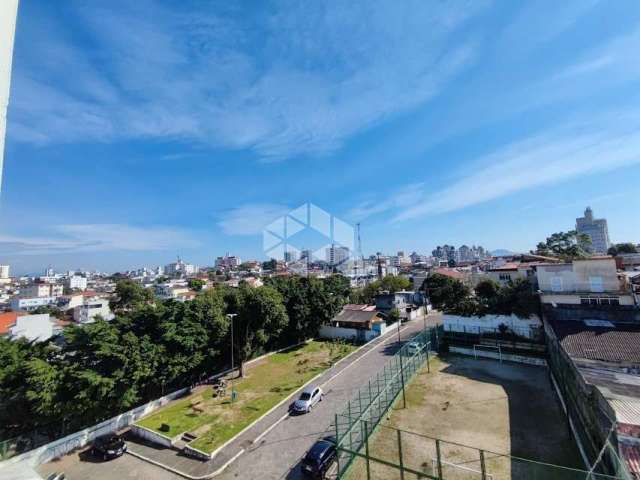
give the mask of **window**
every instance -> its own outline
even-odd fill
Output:
[[[562,278],[557,276],[551,278],[551,290],[554,292],[562,292],[563,290],[563,285]]]
[[[600,292],[604,292],[604,289],[602,277],[589,277],[590,285],[590,291],[593,292],[599,293]]]
[[[508,281],[511,280],[510,274],[499,274],[499,279],[504,281]]]

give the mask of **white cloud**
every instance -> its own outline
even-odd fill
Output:
[[[635,124],[616,129],[607,129],[600,123],[566,128],[561,131],[535,137],[512,144],[482,158],[474,165],[466,166],[475,172],[439,190],[426,195],[424,201],[397,214],[394,221],[404,221],[427,215],[450,212],[506,196],[523,190],[561,182],[587,175],[640,164],[640,124]]]
[[[358,221],[363,220],[368,217],[399,209],[410,208],[417,204],[424,196],[424,183],[416,183],[403,186],[386,199],[380,200],[379,193],[376,193],[376,198],[366,200],[358,204],[346,212],[345,217]]]
[[[7,255],[34,255],[64,253],[97,252],[108,251],[149,251],[185,248],[194,248],[200,246],[200,242],[188,232],[170,227],[141,227],[119,224],[79,224],[75,225],[64,225],[53,228],[51,233],[45,236],[33,236],[0,235],[0,253]]]
[[[418,1],[407,4],[356,2],[321,4],[277,2],[267,15],[252,19],[253,12],[228,13],[234,6],[212,13],[170,10],[155,2],[136,2],[119,9],[91,4],[77,5],[77,14],[85,23],[92,42],[84,42],[82,52],[72,42],[68,31],[36,16],[21,19],[19,29],[27,29],[19,38],[30,43],[17,50],[26,53],[17,57],[11,109],[10,138],[39,143],[138,138],[183,138],[235,148],[252,148],[264,157],[277,159],[297,154],[318,154],[338,148],[349,136],[389,116],[414,108],[438,94],[444,84],[474,60],[474,47],[456,30],[484,4],[471,1],[467,6],[438,4],[427,6]]]
[[[223,231],[226,235],[256,235],[261,233],[264,227],[275,220],[288,212],[290,208],[284,205],[272,204],[247,204],[232,209],[225,213],[217,224]]]

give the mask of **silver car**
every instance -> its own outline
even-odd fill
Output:
[[[292,411],[296,413],[306,413],[310,412],[314,405],[321,401],[324,395],[323,390],[319,387],[307,387],[301,394],[298,400],[296,400],[292,406]]]

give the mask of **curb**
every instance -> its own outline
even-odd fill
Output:
[[[215,471],[205,475],[199,476],[192,476],[174,468],[168,466],[137,453],[127,450],[126,453],[146,462],[168,471],[175,474],[191,480],[203,480],[215,477],[220,474],[233,462],[241,455],[245,452],[242,448],[238,453]]]

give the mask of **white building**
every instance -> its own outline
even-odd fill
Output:
[[[216,258],[215,265],[216,268],[230,269],[234,269],[240,266],[241,262],[242,264],[240,257],[235,256],[231,256],[227,253],[225,256]]]
[[[159,284],[155,286],[155,293],[158,298],[166,300],[169,299],[177,299],[186,294],[191,290],[187,286],[183,285],[178,285],[171,283],[165,283],[163,284]]]
[[[9,328],[9,336],[12,338],[18,338],[23,337],[30,341],[43,341],[48,339],[60,331],[54,319],[51,318],[49,314],[37,314],[35,315],[29,315],[17,316],[15,325]]]
[[[164,271],[165,275],[171,276],[186,275],[184,276],[192,275],[197,273],[198,269],[195,265],[186,263],[179,259],[178,261],[167,265],[164,267]]]
[[[80,276],[76,275],[72,275],[66,279],[65,283],[68,289],[75,289],[83,291],[87,289],[87,278]]]
[[[591,250],[595,253],[606,254],[610,246],[610,242],[607,223],[606,219],[594,219],[592,209],[588,206],[585,211],[584,216],[576,219],[576,232],[588,235],[591,239]]]
[[[5,280],[10,278],[10,266],[8,265],[0,265],[0,280]]]
[[[326,259],[327,263],[331,266],[336,266],[340,265],[344,263],[349,259],[350,255],[350,251],[348,247],[336,246],[334,245],[326,249]]]
[[[43,306],[55,305],[57,301],[57,297],[34,297],[30,298],[26,297],[16,296],[11,299],[10,304],[10,308],[14,311],[31,311]]]
[[[82,305],[76,306],[73,310],[73,317],[75,322],[82,324],[91,323],[95,321],[98,316],[108,321],[113,319],[114,315],[110,308],[108,299],[96,297],[86,297]]]

